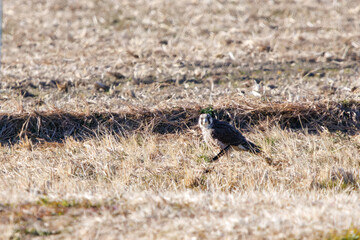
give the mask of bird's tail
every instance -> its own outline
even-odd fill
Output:
[[[262,151],[260,147],[253,143],[249,141],[247,141],[248,145],[247,146],[249,151],[251,151],[253,153],[261,153]]]
[[[245,141],[237,146],[233,146],[235,150],[242,150],[249,151],[256,154],[262,152],[260,147],[250,141],[246,140]]]
[[[281,166],[281,164],[274,162],[272,158],[265,152],[263,152],[261,148],[255,144],[249,141],[247,141],[248,144],[246,146],[242,145],[241,144],[242,148],[247,148],[243,150],[245,150],[249,151],[255,154],[259,154],[266,162],[269,165],[279,167],[277,166]]]

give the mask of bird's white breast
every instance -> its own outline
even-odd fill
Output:
[[[211,134],[211,129],[205,128],[203,127],[201,128],[204,140],[208,146],[214,150],[219,148],[223,149],[227,146],[221,142],[217,139],[213,138]]]

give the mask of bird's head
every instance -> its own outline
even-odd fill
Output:
[[[200,127],[205,128],[210,128],[212,126],[213,120],[211,116],[209,115],[211,114],[201,114],[199,118],[199,123]]]

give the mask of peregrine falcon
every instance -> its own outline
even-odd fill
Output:
[[[217,160],[220,157],[231,147],[238,151],[241,150],[249,151],[253,153],[257,153],[261,152],[260,147],[249,141],[233,126],[226,122],[215,119],[210,116],[210,114],[201,114],[199,118],[199,125],[202,131],[203,136],[206,143],[213,150],[219,147],[221,149],[220,153],[213,158],[213,161]]]

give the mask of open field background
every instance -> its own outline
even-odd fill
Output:
[[[360,78],[360,1],[159,1],[124,1],[98,0],[60,1],[50,0],[16,1],[4,0],[3,46],[0,87],[0,238],[26,239],[44,236],[53,239],[212,239],[329,239],[356,239],[360,237],[360,135]],[[200,110],[211,108],[219,119],[229,121],[243,130],[244,134],[263,148],[264,156],[241,152],[232,152],[215,163],[206,162],[214,154],[204,144],[196,124]],[[268,155],[273,161],[264,161]]]

